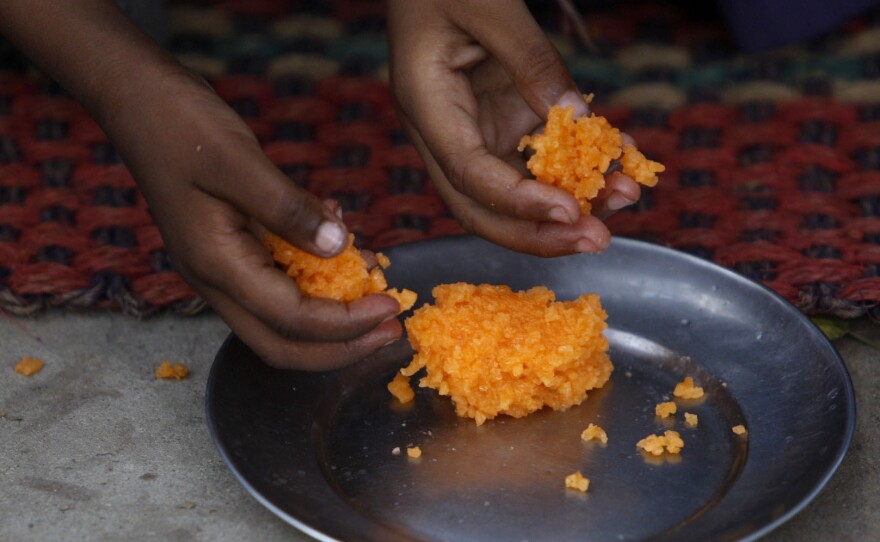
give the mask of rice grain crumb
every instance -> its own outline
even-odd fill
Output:
[[[655,408],[655,413],[658,418],[664,419],[677,412],[677,406],[674,402],[670,401],[657,404]]]
[[[41,371],[45,365],[43,361],[40,359],[27,356],[23,356],[19,362],[16,365],[14,369],[18,374],[29,377]]]
[[[405,404],[413,400],[414,396],[414,392],[410,384],[408,377],[402,374],[397,373],[393,380],[387,385],[389,392],[401,403]]]
[[[641,440],[637,443],[637,447],[650,454],[657,456],[661,455],[665,452],[674,455],[679,454],[681,450],[684,446],[684,442],[681,438],[679,433],[675,431],[667,430],[662,436],[653,434]]]
[[[587,492],[590,484],[590,480],[582,475],[580,471],[577,471],[565,477],[565,487],[567,488],[576,490],[582,492]]]
[[[681,382],[676,384],[673,394],[676,397],[682,399],[698,399],[704,396],[703,388],[695,385],[692,377],[688,376]]]
[[[175,379],[180,380],[186,378],[189,373],[188,367],[182,363],[175,363],[173,364],[166,360],[164,360],[155,371],[155,377],[162,379]]]
[[[607,444],[608,440],[607,434],[605,430],[598,426],[592,423],[590,423],[587,428],[582,431],[581,436],[582,440],[586,441],[593,440],[599,440],[603,444]]]

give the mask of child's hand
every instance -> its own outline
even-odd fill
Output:
[[[343,248],[347,233],[335,213],[296,185],[269,162],[245,123],[199,79],[182,68],[177,61],[140,32],[120,11],[113,0],[29,0],[25,2],[0,2],[0,31],[86,106],[107,132],[144,192],[177,270],[205,297],[239,337],[274,367],[314,370],[332,369],[358,360],[402,335],[396,300],[382,294],[347,304],[304,297],[290,278],[276,268],[252,230],[255,221],[307,251],[328,257]]]
[[[388,0],[392,87],[397,101],[399,115],[421,155],[442,197],[466,229],[514,250],[547,256],[603,250],[611,240],[609,231],[600,219],[640,198],[639,186],[629,177],[617,172],[608,176],[606,187],[593,203],[595,216],[581,216],[576,200],[565,191],[532,180],[522,156],[516,151],[520,137],[542,126],[552,104],[574,105],[577,115],[589,112],[559,55],[521,0],[497,0],[478,2],[459,0]]]
[[[395,317],[399,309],[396,300],[379,294],[346,304],[301,295],[292,279],[276,268],[258,238],[254,221],[317,256],[333,256],[343,248],[348,235],[333,205],[325,205],[292,182],[265,157],[257,141],[241,119],[203,83],[183,73],[165,79],[163,91],[155,93],[155,101],[141,102],[138,108],[127,108],[124,117],[113,122],[114,140],[146,196],[176,268],[219,313],[232,329],[267,362],[275,367],[322,370],[335,368],[358,360],[399,337],[403,329]]]

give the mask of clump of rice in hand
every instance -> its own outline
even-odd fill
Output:
[[[433,291],[435,304],[422,306],[405,323],[410,342],[416,353],[411,363],[400,372],[409,376],[425,367],[427,375],[420,380],[420,387],[429,387],[452,399],[458,416],[473,418],[478,425],[501,414],[522,417],[545,406],[560,410],[579,404],[587,397],[587,391],[601,387],[608,381],[613,368],[607,353],[608,342],[603,335],[606,317],[596,294],[581,295],[577,300],[557,302],[554,293],[545,287],[536,287],[524,292],[514,292],[507,286],[456,283],[436,286]]]
[[[592,114],[574,119],[574,106],[562,107],[555,105],[550,110],[543,134],[526,135],[521,139],[518,150],[522,151],[529,146],[535,151],[526,164],[528,168],[538,181],[568,191],[577,200],[583,214],[588,214],[593,206],[590,202],[605,185],[604,175],[610,168],[612,161],[619,159],[624,173],[642,185],[653,186],[658,182],[657,173],[664,171],[666,166],[648,159],[632,145],[624,146],[621,132],[612,126],[606,118]],[[589,103],[592,98],[590,94],[584,98]]]
[[[353,244],[354,236],[349,234],[347,247],[339,254],[331,258],[322,258],[301,250],[274,234],[266,234],[263,238],[263,243],[273,258],[289,276],[293,278],[302,292],[307,296],[325,298],[345,302],[351,302],[371,294],[383,294],[391,296],[399,302],[401,313],[414,306],[417,295],[409,290],[389,289],[382,269],[387,268],[391,261],[381,253],[375,254],[379,265],[370,269],[367,262]]]

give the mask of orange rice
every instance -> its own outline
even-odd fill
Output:
[[[297,248],[278,236],[268,233],[263,238],[263,243],[277,263],[281,265],[285,272],[294,279],[302,292],[311,297],[327,298],[345,302],[350,302],[372,294],[380,293],[391,296],[399,302],[402,312],[411,308],[416,300],[416,294],[409,290],[389,289],[382,269],[387,268],[390,264],[389,258],[380,253],[375,254],[379,265],[371,270],[358,249],[354,247],[354,235],[349,235],[347,247],[337,256],[330,258],[323,258],[315,256]]]
[[[599,440],[603,444],[607,444],[608,440],[607,434],[604,429],[592,423],[590,423],[587,428],[582,431],[581,436],[582,440],[586,441],[593,440]]]
[[[648,186],[655,186],[658,181],[656,174],[665,170],[664,165],[649,160],[633,146],[628,145],[624,148],[620,131],[612,126],[606,118],[592,114],[575,119],[573,106],[564,107],[552,106],[543,134],[527,135],[521,139],[518,150],[523,151],[527,146],[535,150],[526,165],[538,181],[566,190],[574,196],[584,214],[588,214],[592,207],[590,202],[605,185],[604,175],[608,170],[613,160],[620,159],[623,173],[632,177],[635,181]],[[589,104],[592,95],[584,97]]]
[[[658,418],[664,419],[673,414],[677,413],[677,407],[675,403],[670,401],[657,404],[655,408],[655,413]]]
[[[420,458],[422,455],[422,451],[420,447],[418,446],[415,446],[407,448],[407,455],[409,458],[416,459]]]
[[[702,387],[696,386],[692,377],[688,376],[681,382],[676,384],[673,393],[674,396],[681,399],[698,399],[704,397],[704,392]]]
[[[435,304],[422,306],[405,324],[410,341],[416,353],[410,365],[400,372],[409,377],[424,367],[427,374],[420,381],[420,387],[430,387],[451,398],[459,416],[473,418],[478,425],[500,414],[522,417],[545,406],[559,410],[581,403],[589,390],[603,386],[611,376],[612,364],[607,355],[608,343],[603,334],[606,316],[596,294],[583,295],[574,301],[555,302],[555,293],[544,287],[536,287],[524,292],[514,292],[507,286],[456,284],[437,285],[433,291]]]
[[[680,451],[684,446],[684,441],[680,438],[680,434],[675,431],[667,430],[662,436],[652,434],[641,440],[637,443],[637,447],[652,455],[657,456],[662,455],[664,452],[675,455],[680,453]]]
[[[155,371],[155,377],[162,379],[175,379],[179,380],[187,377],[189,373],[188,367],[182,363],[175,363],[173,364],[166,360],[164,360]]]
[[[23,356],[20,361],[16,364],[15,369],[16,372],[24,376],[31,376],[41,371],[44,366],[44,362],[40,359],[27,356]]]
[[[401,374],[399,372],[387,386],[390,393],[401,403],[405,404],[413,400],[414,396],[414,391],[410,385],[409,378]]]
[[[685,413],[684,416],[686,425],[690,426],[691,427],[696,427],[698,424],[698,415],[690,413]]]
[[[740,424],[733,427],[732,428],[732,432],[742,437],[746,437],[748,436],[748,432],[744,425]]]
[[[581,492],[587,492],[590,484],[590,480],[582,475],[580,471],[577,471],[565,477],[565,488],[574,489]]]

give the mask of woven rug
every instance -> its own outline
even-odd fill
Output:
[[[671,5],[642,4],[636,9],[622,5],[587,15],[588,26],[601,52],[589,53],[565,33],[559,14],[549,2],[536,13],[563,54],[582,90],[596,93],[595,110],[634,136],[646,154],[668,166],[657,188],[648,191],[634,208],[618,213],[609,222],[613,232],[666,245],[710,259],[771,287],[808,314],[880,317],[880,17],[870,14],[818,42],[755,56],[738,55],[719,22]],[[171,5],[169,47],[189,66],[205,75],[262,140],[267,155],[295,182],[324,197],[338,198],[360,246],[376,249],[462,232],[433,190],[420,160],[395,119],[388,89],[382,1],[297,1],[241,1]],[[0,49],[0,305],[8,313],[27,316],[50,307],[111,309],[139,315],[163,309],[189,315],[204,309],[204,304],[173,270],[143,198],[99,127],[55,85],[33,75],[14,50],[4,44]]]

